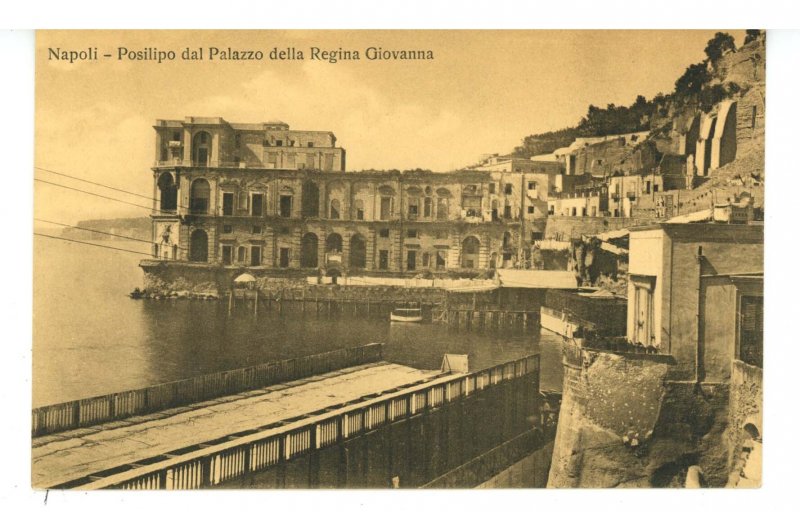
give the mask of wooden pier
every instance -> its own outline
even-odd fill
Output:
[[[427,301],[415,301],[391,299],[377,299],[369,297],[324,297],[301,290],[295,291],[278,290],[274,292],[250,290],[233,290],[228,293],[228,310],[230,315],[239,308],[243,308],[257,316],[259,311],[303,313],[318,318],[330,318],[340,315],[346,315],[387,318],[393,309],[412,306],[421,308],[425,319],[435,323],[442,323],[456,328],[470,330],[516,330],[527,331],[539,328],[540,310],[509,309],[487,306],[453,306],[445,302]]]
[[[37,488],[193,489],[218,486],[255,487],[391,487],[396,480],[403,487],[417,487],[532,428],[528,419],[538,410],[539,357],[535,355],[466,374],[419,370],[387,362],[364,365],[142,417],[42,438],[33,444],[32,485]]]

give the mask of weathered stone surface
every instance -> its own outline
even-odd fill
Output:
[[[724,487],[728,475],[727,446],[724,436],[727,425],[728,387],[721,385],[700,385],[666,380],[672,364],[656,357],[604,353],[584,350],[582,367],[565,366],[564,392],[548,486],[562,488],[587,487],[601,488],[624,487],[683,487],[688,467],[695,465],[701,466],[705,486]]]

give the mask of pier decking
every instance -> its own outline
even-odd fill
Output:
[[[378,363],[359,366],[221,398],[153,414],[66,432],[35,439],[32,451],[32,485],[36,488],[50,488],[113,468],[169,453],[190,446],[212,441],[228,435],[295,418],[369,395],[428,380],[441,372],[420,370],[396,364]]]

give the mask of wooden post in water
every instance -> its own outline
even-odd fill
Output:
[[[255,291],[254,308],[254,316],[257,320],[258,315],[259,295],[259,294],[258,290]]]
[[[234,303],[233,290],[232,288],[229,292],[229,296],[228,313],[229,317],[232,313]]]

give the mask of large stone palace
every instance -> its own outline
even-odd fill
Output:
[[[548,212],[547,195],[563,191],[564,180],[562,163],[497,158],[486,161],[483,167],[451,172],[411,171],[373,171],[345,172],[345,152],[332,132],[290,130],[288,125],[279,121],[252,124],[230,123],[221,118],[188,117],[184,120],[157,120],[156,125],[153,220],[153,258],[177,265],[305,269],[328,275],[360,273],[405,273],[461,271],[469,272],[496,267],[526,266],[532,242],[543,238]]]

